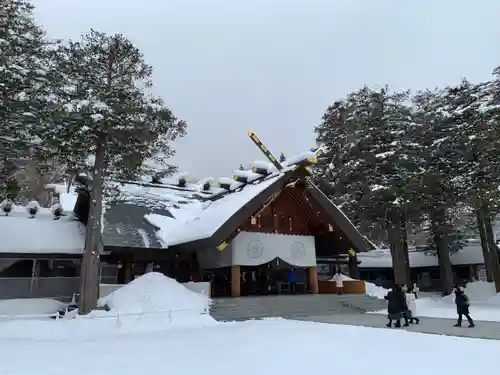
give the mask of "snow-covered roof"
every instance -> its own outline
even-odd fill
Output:
[[[30,218],[27,208],[24,206],[15,206],[7,217],[3,211],[0,212],[0,253],[5,254],[82,254],[84,246],[84,230],[83,225],[73,219],[73,215],[63,216],[58,220],[54,220],[54,216],[51,209],[47,208],[39,208],[38,212],[34,218]]]
[[[269,187],[281,177],[281,174],[275,174],[255,184],[244,185],[240,191],[233,192],[218,200],[194,203],[188,206],[185,205],[181,208],[174,207],[169,210],[174,218],[156,214],[149,214],[144,217],[151,224],[159,229],[157,233],[164,247],[210,237],[241,208],[249,202],[261,192]]]
[[[468,245],[459,251],[450,254],[450,258],[452,265],[462,265],[483,264],[484,262],[481,245],[479,240],[470,240]],[[361,262],[359,266],[361,268],[392,268],[392,257],[389,249],[377,249],[367,252],[358,254],[358,260]],[[414,250],[410,250],[409,253],[410,268],[429,267],[434,267],[438,266],[438,260],[437,256],[422,251]]]
[[[148,184],[128,183],[117,186],[120,193],[119,201],[142,204],[151,208],[151,212],[144,215],[144,219],[150,224],[157,229],[156,234],[163,247],[166,247],[212,237],[216,231],[236,213],[244,207],[258,195],[270,187],[287,173],[297,169],[297,163],[314,156],[314,152],[308,152],[292,157],[288,163],[284,163],[284,170],[278,171],[270,162],[257,161],[252,163],[252,167],[265,170],[270,174],[263,176],[249,171],[239,170],[234,172],[234,176],[246,178],[247,183],[238,182],[231,178],[222,178],[217,181],[230,189],[228,190],[212,184],[208,191],[203,189],[206,179],[195,182],[187,182],[184,187],[177,186],[178,178],[174,177],[162,180],[162,184]],[[154,211],[159,209],[167,210],[170,215]]]

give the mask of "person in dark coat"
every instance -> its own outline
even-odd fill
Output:
[[[297,274],[295,268],[292,268],[288,273],[287,277],[289,285],[289,292],[292,294],[297,294],[297,290],[296,286],[297,280]]]
[[[463,316],[465,316],[469,323],[469,328],[473,328],[475,325],[472,318],[471,318],[469,309],[470,303],[468,296],[464,293],[464,288],[460,286],[454,286],[455,298],[455,305],[456,303],[458,317],[457,324],[453,325],[456,327],[461,327],[462,321]]]
[[[384,297],[388,302],[388,320],[387,327],[392,327],[392,322],[395,321],[394,327],[399,328],[401,327],[401,318],[403,314],[407,309],[405,293],[402,290],[400,285],[395,285],[389,293]],[[406,318],[404,326],[408,326],[409,324]]]

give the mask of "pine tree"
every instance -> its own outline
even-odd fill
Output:
[[[64,76],[66,84],[57,94],[61,101],[59,107],[63,119],[54,126],[50,135],[50,150],[60,158],[65,157],[65,164],[83,168],[89,156],[93,156],[92,196],[83,265],[82,301],[79,313],[87,313],[96,305],[97,287],[97,250],[100,243],[102,205],[104,181],[110,178],[132,178],[140,174],[157,172],[162,168],[169,168],[168,159],[173,153],[169,142],[185,133],[185,123],[176,119],[160,98],[147,94],[152,85],[152,68],[146,64],[140,51],[121,34],[110,36],[92,30],[79,41],[71,41],[61,49],[60,71]],[[143,161],[153,161],[153,167]]]
[[[457,141],[455,137],[457,130],[457,124],[449,120],[449,115],[446,109],[447,103],[444,90],[428,90],[417,93],[413,98],[414,107],[413,118],[413,126],[409,135],[418,146],[421,171],[418,175],[418,188],[413,198],[414,202],[420,207],[422,214],[428,225],[429,241],[435,249],[439,262],[442,294],[451,294],[453,285],[453,275],[449,252],[455,238],[460,237],[453,226],[452,211],[459,201],[459,196],[457,188],[457,166],[460,161],[460,154],[456,152],[457,148]]]
[[[462,202],[470,205],[475,211],[487,272],[488,281],[495,281],[497,290],[500,291],[500,269],[498,265],[497,247],[493,233],[493,217],[497,214],[500,203],[500,193],[498,188],[500,184],[500,157],[497,151],[500,146],[500,128],[496,119],[495,120],[498,104],[495,99],[495,82],[476,84],[463,80],[459,86],[447,88],[447,110],[453,123],[458,124],[458,129],[454,133],[456,148],[461,153],[460,163],[456,163],[456,177],[459,182],[458,187]]]
[[[317,144],[323,146],[324,151],[319,158],[318,163],[314,170],[315,174],[315,180],[322,186],[322,190],[341,207],[346,214],[359,226],[361,224],[361,220],[356,209],[357,203],[357,197],[354,191],[346,188],[342,182],[341,179],[345,169],[355,162],[350,160],[350,148],[357,140],[356,132],[357,130],[352,122],[348,121],[350,114],[351,108],[349,108],[345,100],[339,100],[328,107],[322,118],[322,123],[315,128],[316,138]],[[357,189],[364,191],[363,186]],[[360,184],[365,181],[359,180]]]
[[[416,169],[412,153],[408,151],[408,140],[403,136],[410,125],[410,108],[405,104],[409,97],[409,92],[393,93],[387,87],[379,90],[372,90],[366,87],[329,107],[323,118],[325,122],[315,129],[318,135],[317,142],[323,144],[327,150],[320,161],[318,178],[330,181],[342,203],[342,208],[355,219],[356,223],[369,232],[379,225],[384,229],[393,257],[396,283],[410,283],[406,224],[414,212],[407,197],[411,179]]]
[[[282,163],[286,161],[286,158],[283,152],[281,152],[279,156],[279,162]]]
[[[42,146],[46,129],[51,126],[49,120],[53,114],[50,109],[54,90],[60,80],[55,66],[56,56],[53,43],[46,42],[44,31],[36,24],[33,15],[33,6],[26,0],[0,0],[0,194],[5,185],[5,181],[17,170],[16,159],[26,156],[26,152],[35,150]],[[10,163],[5,162],[10,159]]]

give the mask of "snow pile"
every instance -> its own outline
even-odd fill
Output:
[[[466,284],[465,292],[469,298],[472,303],[487,304],[500,304],[500,294],[497,294],[494,283],[489,282],[485,281],[474,281]],[[453,293],[449,295],[441,298],[440,300],[447,303],[454,303],[454,295]]]
[[[366,289],[365,293],[366,295],[380,299],[384,299],[384,297],[388,294],[389,290],[371,283],[367,282],[365,282],[365,289]]]
[[[28,317],[47,316],[55,313],[62,309],[67,305],[54,299],[34,298],[29,299],[16,299],[0,300],[0,318],[13,318]]]
[[[475,281],[473,282],[467,283],[466,288],[466,293],[469,297],[472,302],[484,302],[497,295],[494,284],[489,282],[483,281]]]
[[[0,322],[0,341],[10,339],[53,340],[93,339],[124,334],[138,333],[190,328],[199,328],[218,324],[208,313],[210,299],[206,296],[191,291],[175,281],[159,273],[151,272],[138,278],[107,296],[100,299],[98,303],[100,307],[108,306],[109,310],[96,310],[85,316],[78,316],[76,310],[67,313],[64,318],[57,320],[23,320],[21,328],[19,321],[12,321]]]
[[[128,284],[118,289],[99,300],[98,305],[110,307],[111,311],[124,315],[139,314],[155,314],[176,311],[185,311],[197,314],[207,314],[210,304],[210,299],[206,296],[191,291],[173,279],[156,272],[149,272],[137,278]]]

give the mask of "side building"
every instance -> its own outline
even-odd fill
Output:
[[[0,299],[10,298],[53,297],[65,300],[70,300],[79,287],[80,264],[84,243],[84,226],[73,218],[73,207],[76,197],[70,203],[59,215],[55,215],[50,208],[45,208],[34,205],[6,207],[2,202],[0,209]]]
[[[475,280],[486,280],[486,274],[482,249],[481,244],[479,239],[469,239],[463,249],[450,253],[450,258],[452,265],[454,282],[462,284]],[[440,276],[438,259],[435,253],[423,248],[409,248],[409,258],[412,281],[417,283],[423,291],[437,291],[440,287]],[[384,287],[391,287],[394,282],[391,253],[389,249],[377,249],[359,255],[360,264],[359,266],[362,279]]]

